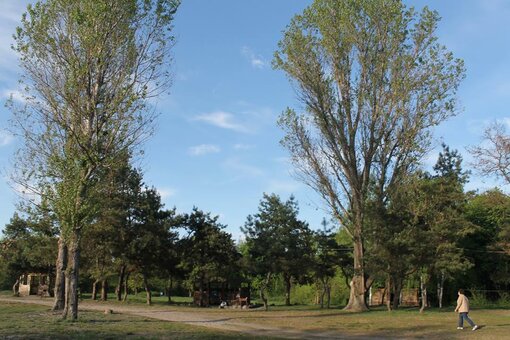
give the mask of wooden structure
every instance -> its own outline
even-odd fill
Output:
[[[418,288],[409,288],[407,289],[402,289],[400,297],[400,305],[403,306],[415,307],[420,306],[420,292]]]
[[[223,282],[215,282],[213,281],[206,285],[206,289],[201,293],[199,289],[195,289],[193,296],[193,301],[195,305],[200,306],[202,301],[202,307],[205,307],[213,305],[219,305],[223,302],[226,302],[228,306],[237,307],[250,306],[250,283],[242,283],[239,287],[230,286]]]
[[[385,288],[372,288],[370,289],[369,300],[369,306],[378,306],[383,305],[387,303],[390,297],[388,290]]]
[[[51,284],[51,280],[50,275],[47,274],[37,273],[22,274],[19,280],[19,296],[37,295],[43,297],[47,297],[52,296]]]

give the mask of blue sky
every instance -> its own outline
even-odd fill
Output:
[[[155,134],[144,146],[145,155],[140,164],[144,170],[146,183],[158,188],[168,208],[176,206],[179,212],[188,212],[194,206],[218,216],[237,240],[240,236],[239,227],[243,225],[247,215],[255,213],[263,193],[277,193],[285,199],[293,193],[300,203],[300,217],[309,222],[312,228],[318,228],[323,217],[328,217],[318,196],[293,177],[287,153],[278,143],[283,134],[276,125],[277,116],[288,106],[299,107],[295,94],[284,74],[271,68],[272,55],[285,27],[293,16],[310,4],[312,0],[184,0],[175,20],[176,43],[174,50],[174,84],[169,93],[157,101],[157,110],[161,113]],[[438,37],[456,56],[465,59],[467,76],[459,91],[462,113],[435,129],[435,146],[444,142],[460,151],[468,163],[471,159],[464,148],[479,142],[485,126],[495,120],[510,122],[510,1],[501,0],[425,1],[404,1],[420,9],[425,5],[437,10],[443,18],[438,29]],[[15,97],[18,75],[16,56],[9,48],[12,34],[28,0],[0,0],[0,99],[3,103],[11,92]],[[18,197],[7,181],[11,159],[18,141],[5,131],[10,113],[1,105],[0,110],[0,230],[14,213]],[[494,180],[473,175],[467,188],[484,190],[496,184]],[[429,168],[437,158],[436,150],[424,162]]]

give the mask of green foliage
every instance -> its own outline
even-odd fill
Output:
[[[467,205],[465,214],[467,219],[476,226],[476,232],[471,235],[467,235],[462,241],[462,245],[466,250],[475,266],[463,279],[472,285],[484,289],[507,289],[510,279],[510,255],[507,236],[510,224],[510,197],[497,189],[494,189],[478,195],[473,196],[469,201]]]
[[[0,279],[0,284],[4,289],[11,288],[15,281],[22,274],[32,272],[52,273],[54,268],[56,255],[57,240],[55,236],[55,230],[52,219],[39,211],[33,210],[28,213],[26,218],[20,217],[16,212],[3,230],[3,237],[0,241],[0,266],[1,270]]]
[[[273,66],[284,71],[292,81],[303,106],[299,112],[289,108],[280,116],[279,124],[285,132],[282,143],[289,151],[302,179],[323,198],[333,215],[349,234],[354,245],[353,299],[349,307],[358,310],[367,310],[363,297],[366,291],[365,258],[365,239],[372,236],[365,228],[370,202],[374,200],[378,210],[390,199],[391,191],[400,185],[401,179],[414,169],[427,150],[432,128],[456,113],[456,92],[465,72],[463,61],[457,58],[439,43],[435,33],[439,19],[439,13],[424,8],[419,15],[412,8],[406,8],[402,1],[377,0],[373,1],[316,0],[300,15],[296,15],[287,27],[275,53]],[[378,228],[387,228],[387,223],[378,223]],[[382,230],[375,233],[392,234],[390,230]]]
[[[189,280],[190,289],[198,287],[204,288],[206,283],[214,280],[222,282],[232,279],[239,281],[240,270],[238,262],[241,257],[235,246],[230,234],[222,230],[226,227],[218,222],[218,216],[212,217],[210,213],[205,213],[195,207],[191,213],[186,215],[182,220],[182,225],[189,234],[181,240],[179,245],[182,250],[181,265]]]
[[[301,221],[297,218],[298,212],[297,203],[292,195],[286,202],[282,202],[279,196],[274,194],[270,195],[265,194],[259,205],[259,212],[253,216],[249,216],[242,230],[246,237],[247,259],[250,272],[254,276],[270,277],[275,274],[281,274],[286,284],[287,303],[290,303],[290,290],[291,280],[302,283],[309,280],[313,263],[313,235],[306,222]]]

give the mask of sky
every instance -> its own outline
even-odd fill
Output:
[[[278,115],[287,107],[300,107],[295,93],[284,73],[272,69],[271,60],[282,33],[292,17],[311,4],[312,0],[184,0],[176,15],[174,30],[177,41],[173,50],[175,62],[170,66],[174,77],[173,87],[156,101],[156,108],[160,114],[154,136],[144,145],[145,155],[138,165],[142,167],[146,184],[157,188],[167,208],[176,207],[179,212],[189,212],[195,206],[218,217],[237,241],[243,236],[240,230],[249,214],[255,214],[264,193],[275,193],[285,200],[292,194],[298,199],[300,210],[299,217],[308,222],[313,229],[319,228],[323,218],[329,218],[324,204],[315,192],[295,178],[287,151],[278,144],[284,133],[275,125]],[[437,31],[440,42],[465,62],[467,73],[458,94],[462,112],[435,129],[433,144],[436,148],[424,159],[424,167],[429,168],[435,163],[442,141],[463,155],[468,170],[471,159],[465,148],[479,143],[485,127],[496,120],[510,125],[510,1],[502,0],[471,0],[455,1],[433,0],[410,0],[403,3],[420,9],[426,6],[439,12],[442,18]],[[10,48],[13,33],[29,0],[0,0],[0,103],[5,103],[11,92],[16,100],[17,82],[20,76],[16,55]],[[8,181],[13,155],[20,141],[7,132],[10,112],[1,104],[0,112],[0,231],[15,211],[19,196]],[[496,185],[505,186],[491,178],[483,178],[473,173],[466,189],[483,191]]]

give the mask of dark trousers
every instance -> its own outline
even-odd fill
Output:
[[[465,320],[469,323],[472,328],[473,326],[474,328],[475,324],[468,316],[468,313],[466,312],[461,312],[463,313],[459,313],[459,318],[458,325],[459,327],[463,327],[463,321]]]

